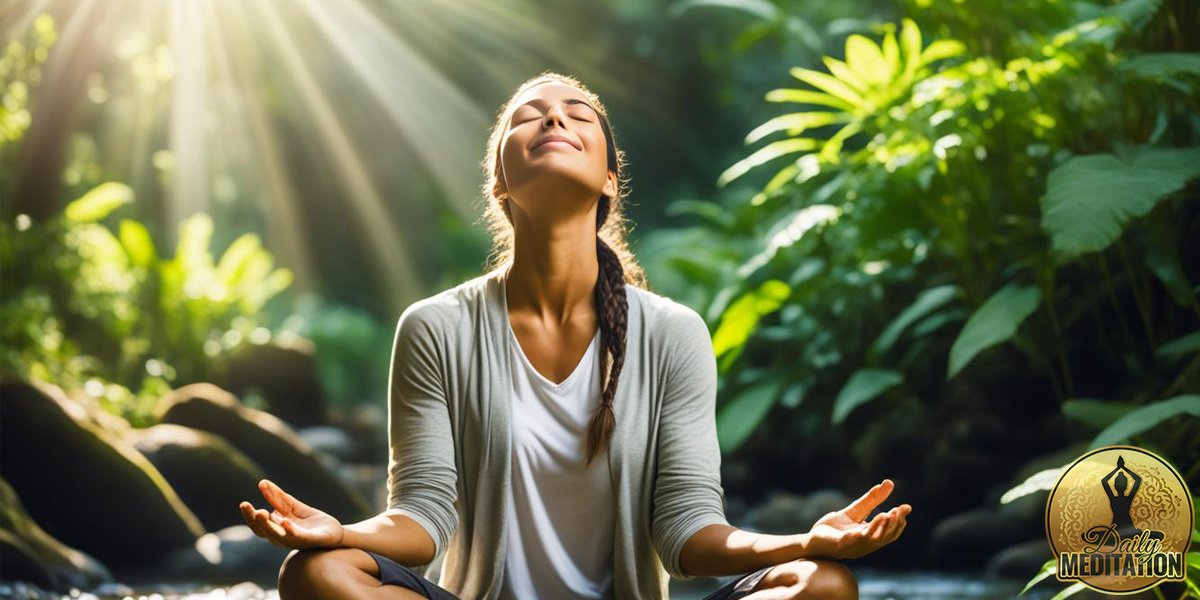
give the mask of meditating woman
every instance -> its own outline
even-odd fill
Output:
[[[256,534],[292,550],[279,570],[279,593],[284,600],[396,600],[416,598],[482,600],[666,599],[669,578],[730,577],[708,600],[790,598],[833,600],[858,598],[857,579],[839,560],[862,556],[898,538],[912,508],[906,504],[866,519],[893,489],[886,479],[845,509],[827,514],[808,532],[773,536],[740,530],[725,521],[715,420],[717,365],[707,324],[695,310],[651,291],[625,242],[623,158],[600,100],[575,79],[547,71],[521,85],[499,112],[485,157],[487,214],[496,244],[486,273],[410,305],[399,317],[393,346],[389,393],[388,509],[376,517],[346,525],[264,480],[259,484],[273,511],[240,503],[247,522]],[[444,558],[436,585],[423,575],[437,558]]]

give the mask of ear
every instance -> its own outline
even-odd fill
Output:
[[[618,191],[618,187],[616,175],[612,170],[609,170],[605,184],[602,190],[603,194],[611,198],[615,198]]]

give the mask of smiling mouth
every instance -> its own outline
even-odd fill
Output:
[[[537,150],[548,147],[559,147],[567,149],[577,149],[571,143],[561,140],[549,140],[534,147],[533,150]]]

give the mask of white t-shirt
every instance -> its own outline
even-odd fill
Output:
[[[585,469],[587,427],[600,402],[600,335],[598,330],[579,364],[567,378],[557,385],[537,372],[524,353],[510,325],[513,373],[512,437],[512,482],[509,500],[507,556],[502,597],[523,600],[615,599],[613,558],[615,506],[608,467],[603,452]]]

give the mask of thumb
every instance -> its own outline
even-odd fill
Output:
[[[856,522],[864,520],[870,513],[875,508],[885,499],[889,496],[894,486],[893,482],[889,479],[884,479],[882,482],[874,486],[859,498],[850,504],[844,511],[847,516]]]

